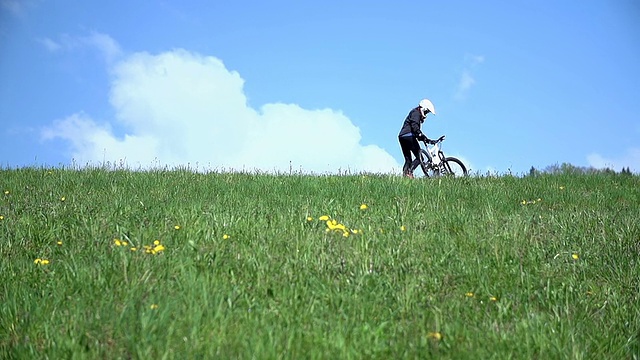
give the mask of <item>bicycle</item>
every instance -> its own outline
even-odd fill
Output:
[[[466,166],[458,159],[454,157],[446,157],[441,149],[441,144],[444,140],[446,136],[442,135],[430,148],[425,140],[422,141],[426,147],[420,151],[420,157],[414,160],[411,166],[412,173],[419,166],[421,167],[424,177],[437,177],[442,175],[456,177],[467,176],[468,172]]]

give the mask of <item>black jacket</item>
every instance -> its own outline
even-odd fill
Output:
[[[421,125],[424,121],[424,117],[422,115],[419,106],[410,111],[404,122],[399,134],[401,136],[411,133],[416,137],[422,136]]]

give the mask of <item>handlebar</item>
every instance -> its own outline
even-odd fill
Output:
[[[436,141],[435,139],[436,144],[440,143],[445,140],[445,135],[440,136]],[[427,141],[426,140],[422,140],[422,142],[426,145],[427,145]]]

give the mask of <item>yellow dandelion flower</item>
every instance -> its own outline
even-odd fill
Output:
[[[406,228],[403,224],[400,228],[400,230],[404,232],[405,230],[406,232]]]
[[[491,296],[490,299],[490,300],[495,302],[496,300],[497,302],[497,298],[495,296]]]
[[[178,225],[175,225],[174,228],[175,230],[179,230],[182,228]]]
[[[4,193],[5,195],[9,195],[10,191],[9,193],[9,190],[5,190]]]
[[[42,259],[38,258],[34,260],[34,264],[40,264],[42,261]]]
[[[345,225],[339,223],[335,220],[328,220],[326,223],[328,228],[331,230],[345,231],[347,230]]]
[[[42,265],[46,265],[49,264],[49,260],[45,259],[41,259],[43,260],[40,262]]]
[[[152,243],[157,246],[158,245],[160,245],[160,241],[158,240],[156,240]]]
[[[0,220],[4,220],[4,216],[2,215],[0,215]]]
[[[572,253],[572,257],[574,260],[578,260],[579,259],[579,255],[575,253],[573,255]]]
[[[153,253],[157,253],[165,250],[165,247],[162,245],[158,245],[153,248]]]
[[[564,190],[565,188],[565,186],[560,186],[559,188],[560,190]]]
[[[157,304],[152,304],[149,306],[151,307],[149,308],[154,310],[159,308],[159,305]]]
[[[230,239],[230,236],[228,234],[224,234],[222,238],[224,239],[222,240],[226,240]]]
[[[318,218],[321,221],[325,221],[329,220],[329,216],[325,215],[323,215]]]
[[[306,219],[308,223],[309,222],[313,221],[313,218],[310,216],[309,215]]]
[[[348,237],[350,236],[350,232],[348,231],[344,231],[343,233],[343,237]]]
[[[66,200],[66,196],[65,198],[64,196],[59,199],[63,202]]]
[[[527,201],[526,200],[522,200],[521,203],[522,205],[526,205],[527,203]]]
[[[131,246],[130,251],[137,251],[137,248],[136,247],[132,247]]]
[[[122,241],[118,239],[114,239],[114,244],[117,246],[122,246],[123,244],[123,242]]]
[[[57,241],[57,245],[61,246],[63,244],[62,241]]]
[[[367,205],[363,203],[363,204],[360,205],[360,210],[365,210],[369,207]]]
[[[427,335],[427,337],[437,341],[440,341],[442,338],[442,334],[439,332],[429,332]]]
[[[542,200],[543,199],[539,198],[538,197],[537,202],[541,202]]]
[[[465,295],[465,296],[470,297],[474,297],[474,293],[472,292],[467,292]]]

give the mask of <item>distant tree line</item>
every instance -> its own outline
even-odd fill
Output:
[[[545,167],[543,170],[539,170],[532,166],[529,171],[528,176],[534,176],[542,174],[610,174],[633,175],[629,167],[623,167],[620,173],[610,168],[598,169],[591,167],[585,167],[575,166],[571,164],[567,163],[563,163],[560,165],[556,164]]]

